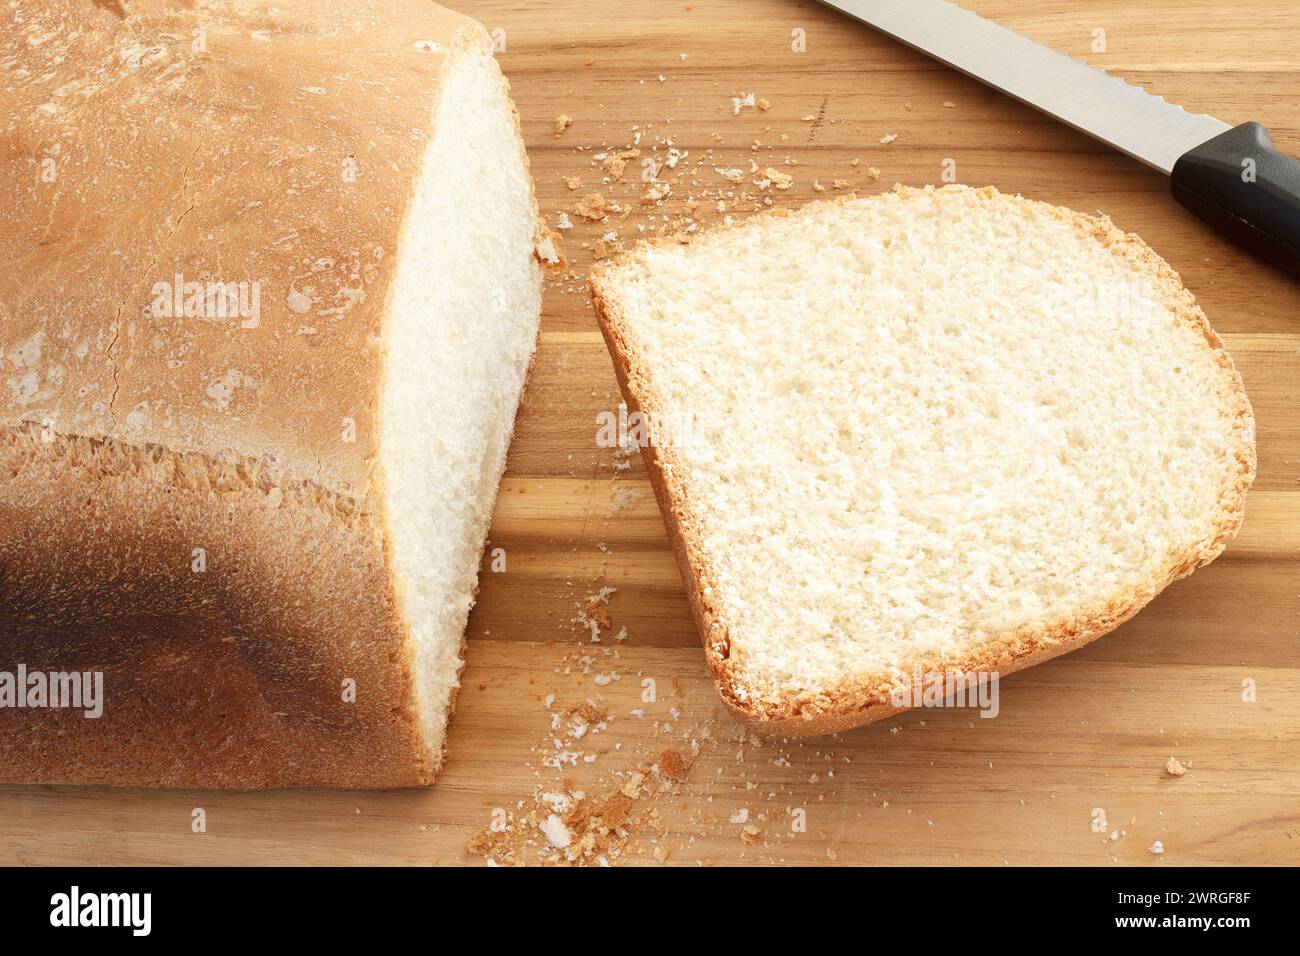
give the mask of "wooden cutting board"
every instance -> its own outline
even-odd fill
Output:
[[[588,859],[620,863],[1231,864],[1300,862],[1300,285],[1234,249],[1171,201],[1162,177],[812,2],[717,0],[636,4],[456,2],[495,32],[520,111],[543,209],[552,227],[563,210],[574,226],[563,234],[570,270],[548,278],[541,340],[494,519],[491,547],[503,549],[505,570],[484,567],[446,770],[431,790],[393,792],[206,793],[0,787],[0,863],[482,863],[485,848],[502,860],[537,861],[554,803],[578,843],[585,826],[565,800],[623,819],[623,834],[594,840]],[[725,716],[709,680],[667,539],[638,457],[624,461],[597,442],[598,415],[617,411],[619,395],[584,287],[592,257],[646,235],[687,229],[772,205],[793,207],[818,195],[940,182],[945,160],[955,160],[956,178],[1107,215],[1144,238],[1180,272],[1235,356],[1258,416],[1259,473],[1241,535],[1218,562],[1172,587],[1128,625],[1092,646],[1004,681],[996,720],[957,710],[916,711],[855,732],[806,741],[758,740]],[[1279,146],[1300,154],[1299,54],[1300,10],[1271,0],[1174,0],[1156,5],[1072,0],[969,0],[971,8],[1187,106],[1233,123],[1254,119],[1270,127]],[[642,203],[644,159],[655,159],[670,195]],[[755,187],[750,161],[794,176],[789,190]],[[598,643],[577,616],[601,588],[617,588],[596,613]],[[639,145],[618,182],[597,158]],[[594,192],[616,206],[602,222],[583,219]],[[1188,768],[1180,778],[1165,772],[1172,755]],[[716,169],[742,169],[741,183],[729,183]],[[484,838],[495,813],[509,828]],[[557,116],[573,124],[556,136]]]

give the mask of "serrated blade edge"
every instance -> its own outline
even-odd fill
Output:
[[[954,68],[973,77],[1168,175],[1181,155],[1230,128],[1228,124],[1208,115],[1190,113],[1180,106],[1050,48],[946,0],[822,0],[829,5]]]

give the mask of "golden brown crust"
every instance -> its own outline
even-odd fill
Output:
[[[1236,470],[1230,483],[1222,490],[1212,535],[1143,588],[1069,619],[1053,621],[990,641],[957,658],[923,656],[907,663],[906,671],[1009,674],[1079,648],[1123,624],[1169,584],[1215,559],[1236,533],[1244,517],[1244,499],[1255,475],[1254,418],[1242,381],[1223,345],[1175,271],[1136,235],[1123,233],[1104,217],[1094,217],[984,187],[975,193],[1050,211],[1142,269],[1160,286],[1182,320],[1202,334],[1224,373],[1225,391],[1220,397],[1237,421]],[[705,651],[706,660],[724,702],[736,717],[764,733],[797,736],[826,734],[868,724],[909,708],[896,706],[890,692],[898,683],[890,674],[850,677],[835,685],[792,695],[774,697],[752,684],[730,663],[730,631],[717,604],[709,600],[713,577],[685,480],[678,475],[673,448],[647,445],[641,448],[650,481],[661,509]],[[644,397],[653,394],[652,371],[639,365],[623,331],[625,323],[617,304],[602,294],[600,276],[637,256],[640,249],[673,240],[651,240],[614,259],[596,265],[589,286],[602,332],[611,354],[620,386],[629,409],[644,411]],[[759,228],[765,216],[792,214],[787,210],[773,210],[720,228]],[[856,196],[843,196],[808,204],[849,202]],[[920,191],[896,185],[895,192],[904,195]]]
[[[104,5],[53,0],[24,6],[22,22],[5,26],[6,56],[24,64],[31,79],[14,85],[12,151],[23,169],[8,180],[0,248],[17,266],[0,277],[5,343],[10,348],[42,332],[39,378],[30,389],[6,389],[1,423],[50,420],[59,433],[167,446],[178,453],[228,448],[290,479],[306,479],[361,500],[369,495],[379,440],[373,389],[383,363],[381,328],[406,209],[433,131],[442,78],[452,57],[491,48],[479,24],[425,0],[295,0],[291,2],[208,0],[193,6],[156,0],[130,4],[125,19]],[[258,283],[257,318],[166,315],[167,297],[154,291],[178,276],[190,281]],[[50,181],[37,176],[37,162],[52,159]],[[355,440],[341,440],[346,418],[355,424]],[[51,314],[75,319],[51,328]]]
[[[139,0],[126,5],[50,0],[0,14],[0,60],[23,65],[0,120],[5,217],[0,240],[0,361],[35,339],[37,358],[0,392],[0,669],[103,670],[106,715],[94,721],[69,711],[0,711],[0,781],[182,787],[407,786],[430,783],[442,761],[442,741],[432,750],[417,712],[410,631],[400,612],[378,462],[384,326],[403,222],[436,121],[444,74],[456,57],[490,55],[490,41],[480,24],[426,0]],[[188,282],[259,283],[258,319],[156,314],[155,285],[180,275]],[[345,701],[345,681],[355,682],[355,702]]]

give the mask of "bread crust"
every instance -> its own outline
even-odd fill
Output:
[[[1256,471],[1254,416],[1243,383],[1222,343],[1176,272],[1139,237],[1119,230],[1107,217],[1088,215],[986,187],[971,191],[980,197],[1033,206],[1068,223],[1140,269],[1165,293],[1180,320],[1201,334],[1223,373],[1224,388],[1220,397],[1236,421],[1235,471],[1220,494],[1212,535],[1137,590],[1069,618],[1050,621],[999,637],[957,657],[922,655],[903,663],[908,673],[995,673],[1002,677],[1084,646],[1127,621],[1171,583],[1215,559],[1235,535],[1244,517],[1244,501]],[[709,599],[715,581],[673,448],[646,444],[641,449],[651,484],[661,509],[704,649],[708,666],[723,701],[735,717],[760,732],[786,736],[814,736],[837,732],[875,722],[911,708],[898,706],[890,693],[900,686],[891,674],[854,675],[835,684],[794,695],[774,696],[747,680],[730,659],[731,632],[718,603]],[[596,265],[588,283],[603,336],[610,351],[621,391],[630,410],[645,412],[642,400],[654,394],[653,372],[639,363],[624,331],[626,321],[616,301],[602,290],[602,276],[633,260],[644,247],[683,240],[663,238],[645,242],[628,252]],[[719,229],[760,228],[765,217],[798,214],[781,208],[765,212]],[[936,188],[893,187],[896,195],[970,189],[958,184]],[[850,202],[859,197],[848,195],[810,203],[803,207]]]
[[[105,672],[105,714],[93,721],[73,711],[0,709],[0,783],[64,783],[164,787],[390,787],[428,784],[441,765],[445,740],[428,741],[417,710],[412,641],[400,609],[379,457],[384,323],[408,206],[437,124],[443,77],[458,57],[491,55],[491,39],[477,22],[426,0],[145,0],[125,5],[49,0],[4,26],[0,47],[41,80],[17,85],[6,138],[17,174],[7,178],[0,253],[18,265],[0,278],[1,357],[36,339],[39,359],[34,387],[0,391],[0,668]],[[187,281],[261,282],[259,321],[155,315],[153,284],[180,274]],[[36,176],[41,156],[56,160],[54,180]]]

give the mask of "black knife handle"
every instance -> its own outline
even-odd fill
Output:
[[[1185,153],[1177,161],[1171,173],[1171,189],[1176,200],[1230,238],[1300,278],[1300,162],[1276,150],[1265,127],[1249,121],[1223,133]]]

